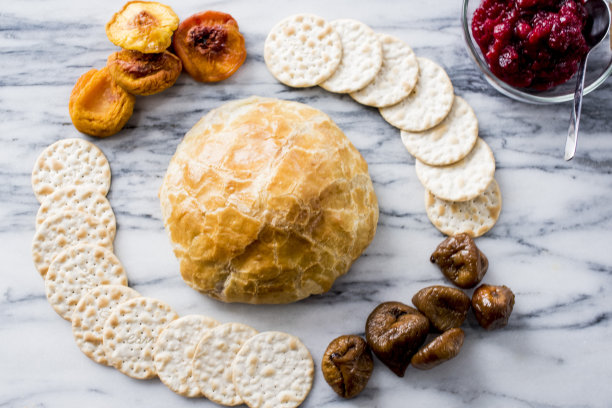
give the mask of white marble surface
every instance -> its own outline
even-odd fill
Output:
[[[585,99],[577,159],[567,164],[561,159],[570,106],[529,106],[501,97],[486,84],[464,50],[459,20],[460,0],[328,1],[187,1],[170,4],[181,18],[207,8],[227,11],[236,18],[245,36],[249,55],[243,67],[229,80],[213,85],[198,84],[184,74],[173,88],[161,94],[137,99],[134,115],[121,133],[105,140],[92,140],[107,154],[114,176],[109,198],[118,217],[116,252],[126,267],[131,285],[143,294],[164,299],[180,313],[206,313],[222,321],[241,321],[261,330],[280,329],[301,337],[312,353],[316,364],[315,383],[304,407],[402,407],[406,406],[499,407],[609,407],[612,402],[612,299],[612,142],[609,119],[612,105],[610,81]],[[413,46],[416,54],[436,60],[447,69],[457,92],[471,103],[480,121],[480,133],[495,152],[504,204],[499,224],[477,243],[491,260],[485,282],[510,286],[516,294],[516,306],[507,329],[484,333],[471,316],[464,326],[467,338],[458,358],[426,373],[411,368],[399,379],[378,361],[367,389],[356,399],[342,402],[323,381],[319,363],[328,341],[344,333],[363,333],[366,316],[382,300],[410,301],[412,294],[424,286],[446,283],[427,259],[442,237],[425,217],[422,189],[413,170],[414,161],[401,145],[398,131],[385,123],[375,110],[360,106],[346,96],[332,94],[320,89],[290,89],[277,83],[264,67],[262,45],[268,30],[279,20],[296,12],[312,12],[330,19],[345,17],[360,19],[376,30],[398,36]],[[157,193],[170,156],[185,132],[207,111],[223,102],[256,94],[306,102],[330,114],[368,160],[381,210],[377,235],[365,254],[328,294],[286,306],[257,306],[219,303],[195,292],[182,282],[161,222]],[[74,345],[69,324],[58,317],[45,300],[43,282],[32,265],[30,247],[38,205],[30,188],[30,170],[41,149],[60,138],[81,136],[71,124],[67,109],[69,94],[77,78],[91,67],[101,68],[115,47],[105,37],[104,24],[124,1],[1,1],[0,11],[0,407],[215,406],[206,400],[189,400],[173,394],[157,380],[137,381],[88,360]]]

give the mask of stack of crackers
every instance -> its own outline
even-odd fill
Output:
[[[392,36],[375,32],[359,21],[344,19],[327,22],[322,18],[308,13],[288,17],[273,27],[265,41],[264,56],[269,70],[280,82],[293,87],[306,87],[318,85],[331,92],[346,93],[359,103],[377,108],[387,122],[400,129],[403,144],[416,159],[417,176],[426,189],[425,200],[427,214],[432,223],[444,234],[451,235],[462,233],[477,237],[491,229],[498,219],[501,209],[501,193],[494,178],[495,162],[491,149],[478,135],[478,122],[473,110],[465,100],[455,95],[452,83],[444,69],[429,59],[419,58],[405,42]]]
[[[210,317],[199,315],[179,316],[170,306],[159,300],[144,296],[127,286],[127,275],[113,251],[116,223],[114,213],[106,197],[111,181],[110,166],[104,154],[94,145],[81,139],[64,139],[46,148],[36,161],[32,175],[33,189],[41,205],[36,218],[37,229],[32,246],[34,264],[45,280],[47,298],[56,312],[71,323],[75,342],[82,351],[95,362],[113,367],[135,379],[148,379],[156,376],[174,392],[187,397],[206,397],[217,403],[232,406],[245,403],[250,407],[272,406],[289,408],[299,406],[309,393],[312,386],[314,371],[312,358],[308,350],[298,338],[283,332],[258,332],[251,327],[238,323],[221,324]]]

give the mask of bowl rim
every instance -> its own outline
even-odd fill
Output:
[[[468,12],[469,0],[463,0],[461,16],[464,40],[469,52],[470,56],[480,69],[488,83],[499,92],[506,96],[519,101],[535,104],[550,104],[570,101],[574,99],[574,92],[566,94],[554,96],[540,96],[527,93],[520,90],[506,83],[495,76],[481,57],[480,50],[475,47],[475,41],[472,36],[471,28],[469,23]],[[612,73],[612,63],[610,63],[606,69],[595,81],[584,88],[583,95],[586,95],[596,89],[607,80]],[[610,8],[609,2],[605,1],[606,6]],[[607,32],[610,33],[610,27]]]

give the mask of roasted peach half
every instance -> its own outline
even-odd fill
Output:
[[[109,74],[107,66],[100,70],[92,69],[79,78],[72,91],[69,102],[69,112],[73,123],[78,131],[94,136],[105,137],[117,133],[125,124],[133,113],[135,98],[118,85]]]
[[[147,54],[129,50],[123,50],[110,55],[107,61],[107,65],[110,74],[119,85],[131,94],[140,95],[151,95],[162,91],[172,86],[179,76],[182,70],[182,65],[180,59],[172,53],[165,51],[163,53]]]
[[[173,32],[177,29],[179,21],[178,17],[170,7],[157,2],[137,1],[130,1],[118,12],[114,14],[110,21],[106,25],[106,32],[109,39],[112,43],[124,49],[133,50],[145,53],[161,53],[171,45]]]
[[[246,58],[246,51],[244,39],[238,28],[237,22],[229,14],[216,11],[206,11],[195,14],[181,22],[173,38],[174,50],[181,60],[184,68],[195,80],[202,82],[214,82],[223,80],[229,77],[242,65]]]

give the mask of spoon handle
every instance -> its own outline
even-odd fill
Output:
[[[574,102],[570,120],[565,149],[565,153],[564,157],[567,162],[574,157],[576,150],[582,104],[586,67],[587,55],[581,61],[577,74],[577,80],[574,98]]]

